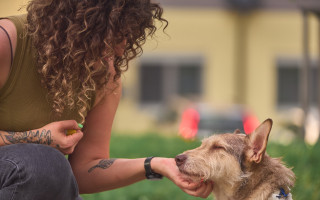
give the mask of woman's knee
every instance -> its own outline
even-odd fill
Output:
[[[19,144],[15,145],[10,145],[6,147],[7,155],[6,153],[7,158],[17,166],[17,176],[19,180],[17,184],[18,185],[17,189],[23,191],[27,191],[27,193],[33,193],[39,195],[39,200],[43,194],[54,196],[56,199],[61,198],[65,198],[63,195],[70,193],[71,196],[76,196],[78,193],[77,185],[69,163],[63,154],[49,146],[34,144]]]

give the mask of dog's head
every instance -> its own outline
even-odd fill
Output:
[[[253,132],[248,135],[242,134],[237,130],[233,133],[217,134],[203,140],[201,146],[195,149],[187,151],[175,157],[177,166],[181,172],[190,176],[195,180],[211,180],[215,182],[215,184],[222,184],[233,185],[241,181],[242,178],[250,175],[250,173],[246,173],[248,168],[252,167],[258,164],[263,160],[268,140],[268,138],[272,125],[272,119],[267,119]]]

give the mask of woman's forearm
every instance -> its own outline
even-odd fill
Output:
[[[71,165],[79,187],[79,191],[81,194],[86,193],[95,193],[118,188],[132,184],[145,179],[145,173],[144,164],[145,158],[131,159],[97,159],[86,163],[82,160],[80,163],[73,160],[72,155],[69,158]],[[161,174],[170,180],[185,192],[190,195],[205,198],[211,193],[213,186],[213,182],[194,182],[188,177],[180,172],[173,158],[167,158],[155,157],[151,162],[152,171]]]
[[[86,164],[78,164],[72,167],[78,183],[80,193],[94,193],[114,189],[126,186],[137,182],[145,179],[144,158],[140,158],[136,159],[100,159],[92,161]]]
[[[8,131],[0,131],[0,146],[11,145],[9,144],[28,143],[32,143],[50,145],[52,142],[52,137],[51,132],[50,130],[42,129],[38,129],[34,130],[20,132]]]
[[[79,141],[82,138],[83,134],[78,125],[76,121],[72,120],[65,120],[61,121],[53,122],[42,127],[41,128],[28,131],[17,132],[11,131],[0,131],[0,146],[10,145],[11,144],[28,143],[41,144],[50,146],[59,150],[64,154],[71,154]],[[73,130],[76,132],[70,135],[66,135],[66,130]]]

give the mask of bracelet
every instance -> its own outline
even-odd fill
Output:
[[[144,162],[145,174],[146,178],[150,180],[156,180],[161,179],[164,177],[160,174],[158,173],[155,173],[151,168],[151,164],[150,166],[151,160],[155,157],[151,156],[153,157],[147,157]]]

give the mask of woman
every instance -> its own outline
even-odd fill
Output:
[[[80,199],[79,193],[93,193],[121,187],[146,179],[159,178],[163,175],[171,180],[185,192],[193,196],[206,197],[212,192],[212,183],[195,183],[190,181],[180,173],[173,158],[109,159],[109,145],[112,124],[121,95],[121,74],[127,70],[128,62],[142,53],[142,46],[148,36],[152,36],[156,30],[155,20],[167,25],[167,21],[162,18],[162,9],[158,4],[145,0],[32,0],[27,7],[27,15],[9,17],[0,20],[0,54],[0,197],[6,199]],[[66,134],[66,130],[77,130],[72,134]],[[62,154],[69,155],[68,162]],[[83,129],[78,123],[84,124]]]

